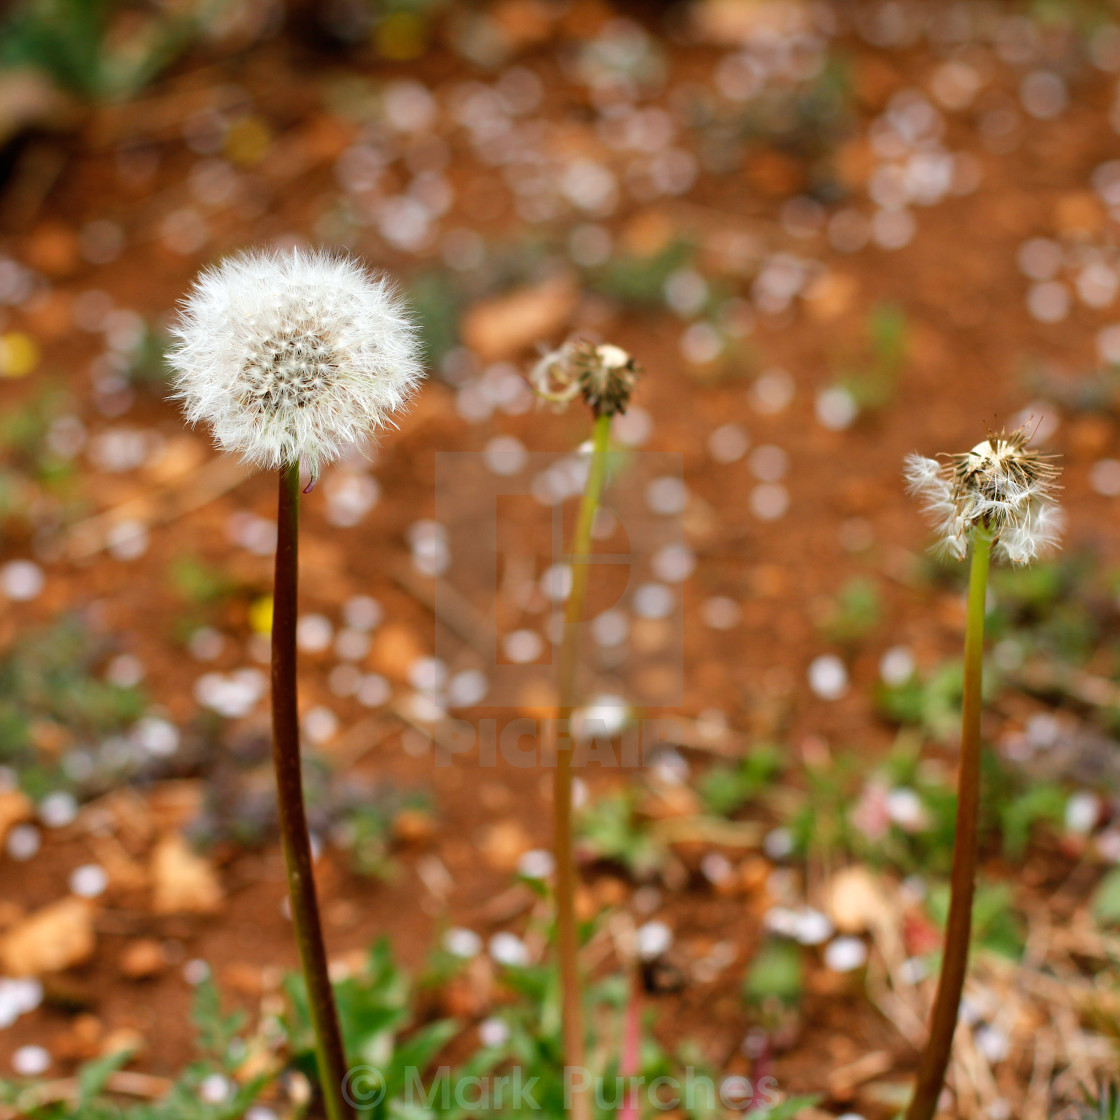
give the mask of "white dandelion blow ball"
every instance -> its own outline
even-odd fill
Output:
[[[416,327],[389,279],[370,273],[355,260],[321,251],[300,249],[284,252],[254,251],[236,255],[201,273],[181,306],[168,359],[175,373],[173,397],[182,402],[189,423],[207,422],[218,446],[262,467],[275,468],[302,461],[314,480],[321,466],[391,422],[391,414],[408,402],[423,375]]]

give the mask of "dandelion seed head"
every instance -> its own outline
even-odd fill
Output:
[[[201,274],[182,303],[168,360],[174,372],[173,396],[182,403],[189,423],[207,422],[218,445],[262,467],[275,468],[301,460],[314,478],[322,465],[392,422],[392,414],[408,402],[423,375],[416,329],[390,280],[370,273],[353,259],[320,251],[299,249],[285,252],[253,251],[234,256]]]
[[[961,560],[967,553],[969,535],[977,528],[992,535],[994,554],[1016,564],[1026,564],[1057,544],[1062,524],[1061,512],[1054,500],[1058,471],[1051,457],[1028,448],[1029,435],[1025,426],[1010,433],[991,434],[966,453],[947,457],[947,463],[913,454],[906,458],[904,473],[909,491],[919,496],[938,534],[937,550]]]
[[[568,340],[555,350],[544,354],[529,373],[529,381],[537,395],[551,403],[563,406],[580,394],[595,414],[613,415],[625,413],[640,370],[633,358],[623,349],[612,344],[595,344],[587,340],[577,338]]]

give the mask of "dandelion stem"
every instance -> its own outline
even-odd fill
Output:
[[[298,606],[298,554],[299,462],[280,468],[272,640],[271,689],[273,728],[273,760],[276,777],[280,832],[287,871],[291,911],[307,993],[321,1083],[328,1120],[352,1120],[353,1113],[342,1095],[347,1068],[329,976],[313,873],[313,866],[303,795],[297,697],[296,625]]]
[[[575,868],[572,832],[572,740],[569,725],[574,707],[579,638],[587,583],[592,525],[605,480],[611,416],[606,413],[596,416],[589,472],[582,497],[570,557],[572,582],[565,609],[563,634],[558,657],[557,755],[554,776],[554,835],[556,870],[557,946],[561,982],[563,1054],[566,1085],[572,1085],[570,1112],[571,1120],[590,1120],[592,1108],[584,1086],[585,1045],[582,1008],[582,993],[578,963],[578,938],[575,910]]]
[[[933,1120],[950,1058],[966,971],[971,932],[972,906],[977,866],[981,748],[980,733],[982,666],[986,593],[992,538],[988,532],[978,528],[971,535],[972,548],[965,641],[961,746],[951,888],[943,961],[926,1044],[920,1060],[913,1097],[905,1120]]]

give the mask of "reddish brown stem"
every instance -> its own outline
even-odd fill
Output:
[[[352,1120],[354,1114],[344,1095],[346,1063],[329,974],[313,872],[313,864],[304,803],[298,714],[296,632],[298,608],[298,549],[299,463],[280,469],[272,636],[271,691],[273,730],[273,758],[277,787],[279,825],[287,873],[291,912],[309,1004],[324,1103],[329,1120]]]

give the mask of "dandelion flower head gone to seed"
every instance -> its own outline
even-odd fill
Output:
[[[573,338],[565,342],[557,349],[544,354],[530,371],[529,380],[534,392],[543,399],[562,407],[580,394],[596,416],[625,413],[640,370],[628,352],[613,344],[596,344],[583,338]]]
[[[978,529],[992,534],[994,553],[1016,564],[1026,564],[1056,544],[1061,526],[1061,513],[1053,498],[1059,472],[1051,457],[1027,448],[1029,437],[1025,426],[1010,433],[993,434],[966,453],[946,457],[944,462],[914,454],[906,458],[905,475],[909,491],[922,497],[927,512],[936,523],[939,549],[961,560],[967,554],[969,534]]]
[[[275,468],[301,461],[315,479],[322,463],[335,459],[347,446],[364,441],[410,399],[422,376],[417,330],[389,280],[370,273],[355,260],[323,251],[298,249],[289,251],[251,251],[236,255],[201,273],[181,305],[169,361],[175,373],[173,396],[182,402],[189,423],[207,422],[218,445],[262,467]]]

